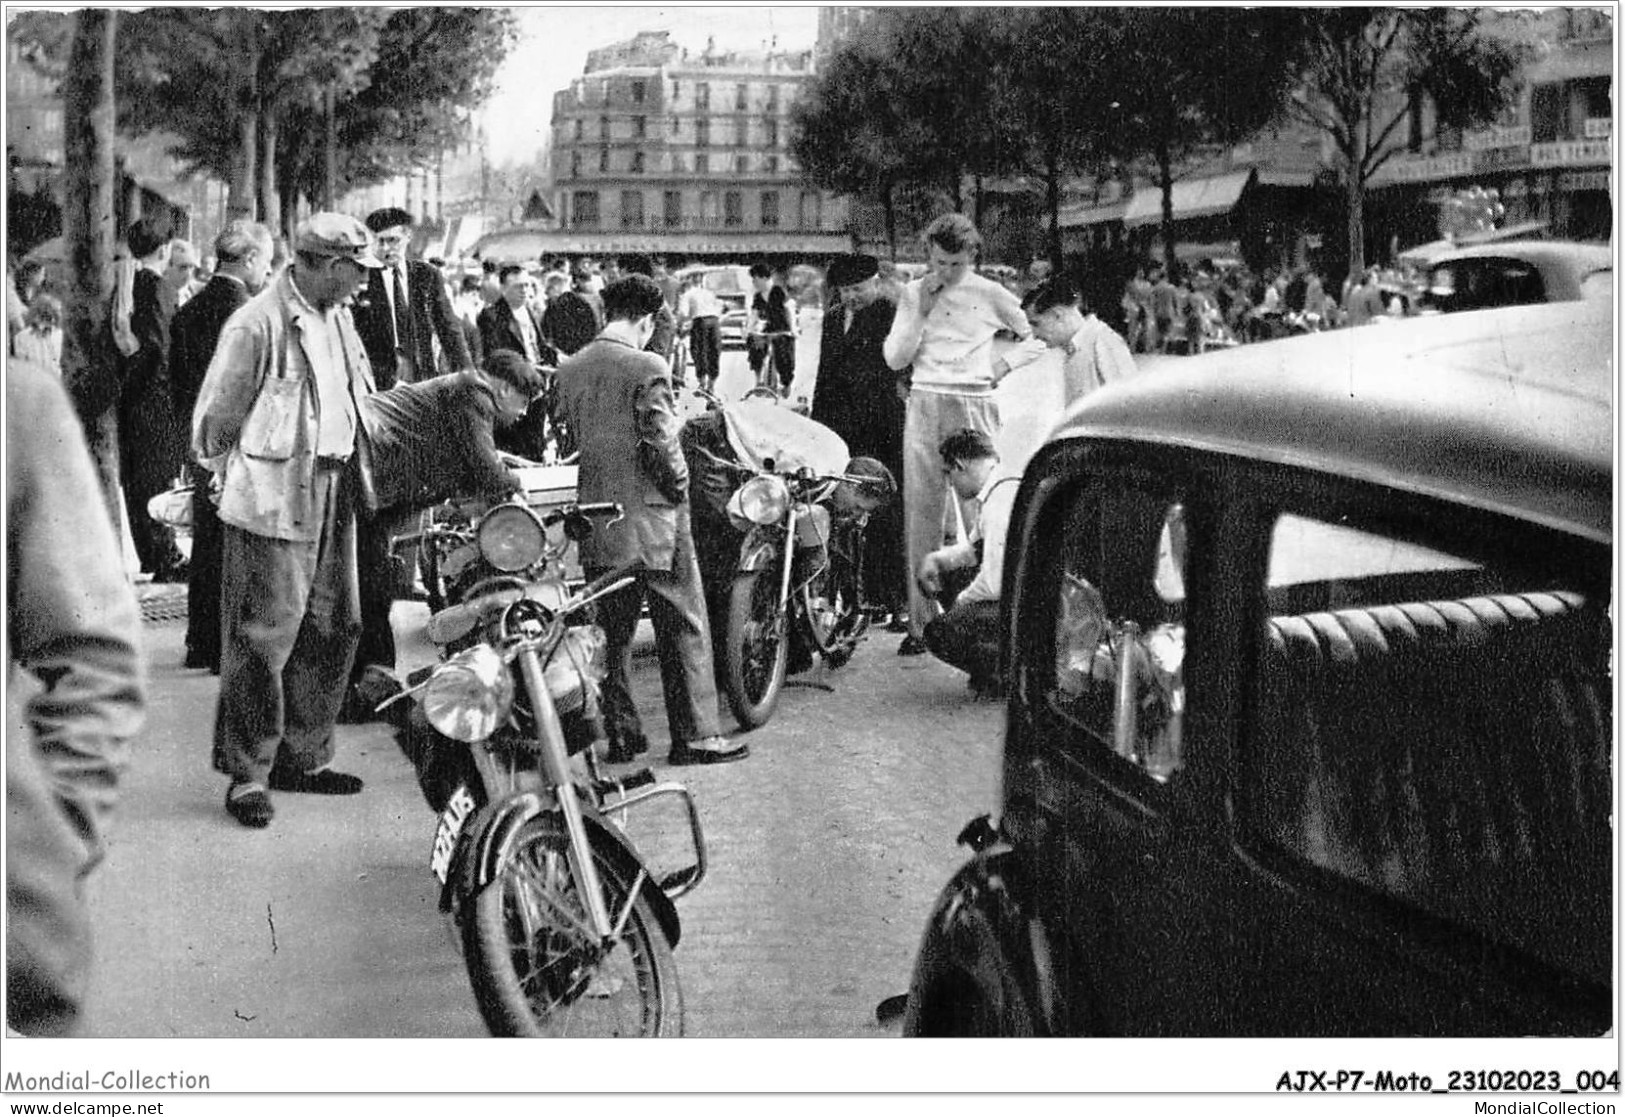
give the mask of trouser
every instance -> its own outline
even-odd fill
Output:
[[[631,585],[597,602],[598,620],[608,639],[608,672],[602,688],[602,715],[609,741],[627,746],[646,739],[630,688],[632,640],[642,604],[647,599],[656,642],[667,721],[673,744],[690,742],[719,734],[717,692],[713,678],[711,641],[701,580],[686,515],[681,515],[672,570],[641,570]],[[606,572],[602,567],[583,571],[590,580]]]
[[[219,664],[221,644],[221,553],[223,528],[216,508],[209,495],[211,473],[199,467],[193,467],[192,542],[188,580],[188,620],[185,644],[189,657],[214,665]]]
[[[379,666],[391,671],[395,669],[397,656],[396,643],[390,617],[396,593],[398,567],[390,552],[391,524],[389,518],[360,514],[356,526],[357,569],[360,609],[361,629],[351,674],[357,678],[367,666]]]
[[[999,675],[999,601],[959,602],[925,626],[924,640],[931,653],[943,661],[966,672],[976,681],[993,681]]]
[[[709,389],[713,387],[719,374],[720,362],[720,333],[718,317],[711,316],[693,318],[690,336],[690,347],[696,380],[699,386]]]
[[[332,761],[334,725],[344,696],[359,629],[353,481],[348,470],[322,469],[315,474],[315,500],[322,513],[318,539],[294,542],[257,535],[228,524],[223,525],[222,568],[223,645],[221,679],[215,729],[215,748],[233,782],[266,782],[273,767],[286,772],[312,771]]]
[[[904,508],[908,578],[909,629],[912,636],[923,639],[925,623],[939,611],[935,601],[921,591],[915,580],[923,557],[942,546],[949,491],[938,448],[943,440],[958,429],[971,428],[995,437],[999,428],[998,404],[991,393],[980,395],[955,395],[916,387],[909,393],[904,430]],[[974,522],[974,501],[959,501],[965,523]]]
[[[758,381],[769,354],[771,352],[774,370],[782,390],[787,393],[794,379],[796,354],[796,339],[792,334],[771,334],[765,341],[749,348],[747,354],[750,369]]]

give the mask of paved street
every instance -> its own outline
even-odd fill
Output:
[[[427,864],[434,822],[408,766],[382,725],[340,727],[340,766],[366,778],[367,790],[352,800],[281,794],[273,827],[261,833],[238,828],[222,810],[223,783],[206,760],[217,681],[206,673],[179,670],[184,624],[171,620],[146,625],[152,700],[148,730],[136,748],[109,857],[93,880],[100,957],[87,1034],[109,1037],[474,1036],[483,1034],[454,938],[436,908],[437,890]],[[664,763],[665,727],[653,654],[640,656],[635,684],[653,740],[656,773],[681,775],[698,797],[712,857],[711,874],[699,890],[679,903],[685,932],[677,954],[691,1035],[717,1037],[857,1037],[885,1035],[872,1016],[877,1001],[906,987],[912,955],[933,897],[965,854],[951,843],[965,820],[996,807],[1002,707],[970,700],[961,674],[927,657],[898,658],[895,635],[877,632],[839,672],[818,668],[792,682],[772,723],[751,735],[751,758],[722,768],[668,769]],[[406,670],[433,657],[421,634],[425,607],[401,602],[395,611]],[[741,353],[725,354],[724,391],[747,382]],[[1007,423],[1043,393],[1008,391]],[[804,358],[795,391],[810,393],[814,360]]]

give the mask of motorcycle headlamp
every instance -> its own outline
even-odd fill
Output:
[[[739,488],[729,502],[729,512],[750,523],[761,525],[776,523],[783,519],[788,509],[790,498],[788,487],[780,477],[770,474],[763,474],[752,479]]]
[[[514,684],[511,671],[501,655],[488,645],[478,644],[454,656],[434,669],[422,695],[422,705],[425,717],[436,730],[454,740],[471,743],[489,738],[510,715],[514,698]]]
[[[492,509],[482,520],[478,529],[478,542],[481,555],[490,565],[503,572],[516,572],[535,564],[544,554],[546,534],[540,519],[526,507],[516,504],[505,504]]]

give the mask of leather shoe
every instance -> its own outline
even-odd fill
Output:
[[[885,627],[886,631],[894,633],[904,633],[908,631],[908,611],[898,611],[893,613],[891,619]]]
[[[324,768],[311,772],[289,772],[273,770],[269,779],[270,788],[281,792],[304,793],[323,795],[355,795],[364,788],[364,781],[356,776]]]
[[[650,747],[646,738],[640,736],[631,740],[610,742],[604,756],[605,761],[609,763],[629,763],[639,755],[648,752]]]
[[[226,811],[245,828],[267,828],[274,815],[274,808],[268,792],[254,784],[232,785],[228,790],[225,802]],[[243,786],[249,789],[239,794],[234,794]]]
[[[923,639],[909,634],[899,645],[896,653],[900,656],[917,656],[925,653],[929,650]]]
[[[674,742],[667,761],[674,766],[723,763],[744,759],[749,755],[748,745],[742,741],[731,741],[721,736],[713,736],[689,743]]]

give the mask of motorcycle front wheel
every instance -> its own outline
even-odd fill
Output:
[[[769,571],[754,571],[736,576],[730,594],[728,622],[723,644],[724,687],[728,704],[742,728],[753,729],[766,723],[774,711],[787,674],[788,640],[779,612],[779,584]]]
[[[523,824],[501,873],[473,897],[463,925],[466,963],[480,1012],[492,1036],[603,1038],[681,1036],[683,1029],[682,997],[672,950],[646,898],[628,896],[627,883],[597,850],[594,857],[611,920],[623,925],[608,945],[596,941],[568,857],[569,840],[558,817],[544,814]]]
[[[859,589],[847,563],[836,561],[801,587],[802,606],[811,643],[832,667],[838,668],[848,661],[857,643],[867,628],[867,618],[861,609]]]

